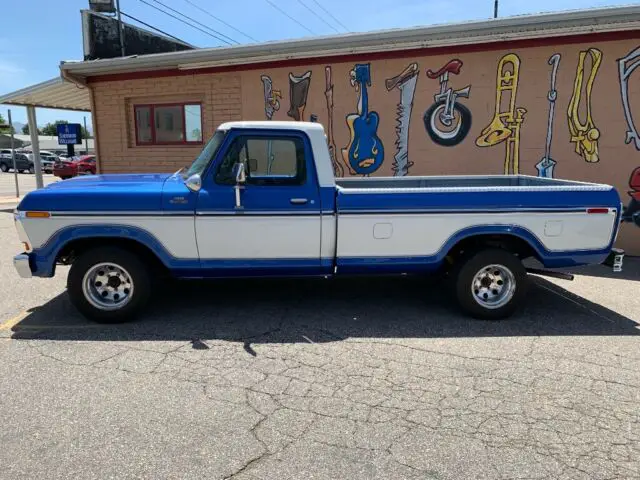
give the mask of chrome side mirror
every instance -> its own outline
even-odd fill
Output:
[[[201,178],[199,174],[192,174],[185,182],[186,187],[193,192],[197,192],[201,190],[202,184]]]
[[[242,184],[246,183],[246,177],[245,164],[241,162],[237,162],[239,163],[234,164],[233,171],[233,175],[236,181],[236,184]]]

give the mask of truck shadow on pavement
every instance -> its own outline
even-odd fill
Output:
[[[64,293],[32,311],[19,323],[12,328],[12,339],[103,341],[137,341],[152,340],[191,341],[194,348],[208,348],[205,340],[219,340],[244,343],[247,353],[255,354],[249,345],[260,343],[317,343],[338,341],[350,338],[450,338],[476,337],[640,335],[640,325],[633,320],[602,306],[589,301],[539,277],[533,277],[527,305],[511,319],[502,321],[478,321],[465,317],[437,284],[418,278],[391,278],[378,277],[308,280],[235,280],[196,282],[171,282],[154,296],[147,311],[135,322],[117,325],[100,325],[88,321],[77,313]]]

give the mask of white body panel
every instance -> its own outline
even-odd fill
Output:
[[[70,226],[95,225],[121,225],[137,227],[148,232],[158,240],[173,257],[185,259],[198,259],[198,251],[195,239],[194,224],[194,218],[190,215],[183,216],[111,216],[107,217],[93,216],[65,216],[46,218],[22,218],[21,222],[28,235],[29,240],[33,248],[41,248],[57,231]]]
[[[310,216],[293,215],[287,216],[269,216],[232,215],[228,216],[197,216],[196,221],[196,228],[201,259],[265,259],[320,258],[321,226],[321,219],[320,215]]]
[[[339,215],[338,223],[337,257],[346,257],[426,256],[436,254],[444,245],[447,240],[457,232],[470,227],[500,224],[518,226],[530,231],[549,251],[573,251],[605,248],[610,241],[615,221],[615,214],[557,213],[528,213],[524,213],[430,214],[401,214]]]
[[[153,235],[173,257],[185,259],[271,259],[357,257],[429,256],[439,252],[447,240],[457,232],[470,227],[490,225],[508,225],[521,227],[529,231],[551,252],[605,249],[610,241],[615,222],[615,214],[588,214],[579,212],[543,213],[524,213],[409,214],[340,215],[336,224],[336,215],[312,216],[198,216],[195,220],[199,234],[196,246],[193,216],[179,216],[66,217],[38,218],[21,218],[18,227],[21,241],[28,241],[34,249],[44,246],[49,238],[63,228],[76,225],[123,225],[137,227]]]

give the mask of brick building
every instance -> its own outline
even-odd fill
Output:
[[[515,17],[484,21],[223,48],[215,48],[100,60],[61,63],[62,77],[90,88],[100,172],[172,171],[191,162],[220,122],[243,119],[317,120],[330,129],[329,140],[337,153],[334,164],[337,175],[404,175],[517,173],[615,184],[627,203],[630,175],[640,164],[640,123],[634,125],[634,116],[640,119],[640,70],[633,72],[640,64],[640,5]],[[361,162],[349,147],[354,141],[353,119],[366,118],[376,139],[371,163]],[[640,230],[627,224],[619,236],[620,246],[640,255]]]

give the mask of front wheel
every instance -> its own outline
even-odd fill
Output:
[[[8,172],[9,168],[7,164],[3,163],[1,163],[0,166],[0,171],[4,173]]]
[[[34,174],[35,172],[34,166],[29,166],[28,171],[30,174]]]
[[[500,249],[487,249],[474,252],[460,258],[452,273],[453,287],[460,308],[469,315],[479,319],[494,320],[506,318],[512,315],[525,299],[528,281],[526,271],[520,259],[510,252]]]
[[[68,278],[68,290],[72,303],[85,317],[100,323],[119,323],[133,319],[141,310],[147,302],[151,291],[151,282],[149,272],[145,266],[135,255],[128,251],[117,247],[98,247],[82,253],[72,264]]]

